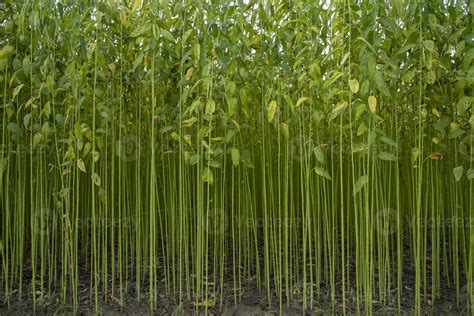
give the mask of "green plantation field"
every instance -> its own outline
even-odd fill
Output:
[[[264,315],[472,313],[474,301],[474,2],[465,0],[1,0],[0,9],[0,313],[75,313]]]

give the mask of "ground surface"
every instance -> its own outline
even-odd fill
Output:
[[[9,309],[4,301],[5,296],[0,286],[0,315],[69,315],[73,314],[82,315],[95,315],[94,301],[90,298],[90,275],[83,264],[80,269],[79,295],[80,305],[75,312],[71,307],[59,305],[59,291],[53,291],[45,294],[42,302],[33,311],[33,303],[30,293],[23,293],[21,301],[16,290],[12,295]],[[224,285],[223,297],[217,297],[214,304],[208,309],[209,314],[230,316],[234,315],[255,316],[280,315],[280,308],[278,298],[274,296],[270,305],[267,301],[266,293],[259,291],[254,278],[243,279],[240,303],[235,306],[232,278],[232,270],[228,269]],[[146,296],[138,303],[137,298],[137,292],[134,282],[129,282],[124,298],[123,307],[120,306],[118,298],[110,293],[99,293],[103,315],[185,315],[196,314],[196,308],[193,303],[179,305],[174,298],[167,295],[164,288],[158,290],[158,307],[153,313],[150,310]],[[393,290],[388,296],[388,300],[382,303],[378,301],[374,289],[373,308],[374,314],[381,315],[414,314],[414,302],[415,276],[414,272],[410,267],[409,258],[404,258],[408,261],[404,264],[403,285],[401,300],[401,310],[398,312],[397,289]],[[441,294],[434,302],[430,294],[425,295],[422,307],[424,314],[461,315],[468,314],[467,307],[466,285],[461,282],[459,303],[456,299],[456,290],[446,282],[441,282]],[[315,315],[342,314],[343,309],[341,296],[337,295],[335,304],[331,304],[330,293],[322,286],[320,295],[314,298],[311,310],[303,313],[302,298],[302,286],[294,286],[292,300],[288,305],[284,304],[281,310],[281,315]],[[351,290],[346,293],[346,310],[348,314],[356,314],[355,286],[351,285]],[[28,278],[32,279],[26,268],[31,264],[25,260],[25,284],[29,284]],[[198,314],[206,314],[203,307]],[[430,278],[429,265],[426,277]],[[351,271],[355,271],[354,267],[350,267]],[[431,289],[427,289],[427,293],[431,293]],[[353,281],[356,276],[350,276]],[[341,285],[337,282],[336,287]],[[24,292],[29,288],[25,287]]]

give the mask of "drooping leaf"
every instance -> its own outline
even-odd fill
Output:
[[[205,110],[207,115],[211,115],[215,112],[216,106],[215,101],[213,99],[209,99],[206,104],[206,110]]]
[[[22,136],[22,130],[19,125],[15,122],[11,122],[7,125],[7,129],[13,134],[18,137]]]
[[[296,108],[300,106],[303,102],[305,102],[309,100],[309,97],[300,97],[297,101],[295,108],[296,106]]]
[[[363,175],[359,177],[355,185],[353,194],[356,195],[368,182],[368,177],[367,175]]]
[[[95,185],[100,187],[101,183],[101,180],[98,174],[94,172],[91,177],[91,179]]]
[[[333,109],[330,115],[329,120],[332,120],[339,116],[347,107],[348,106],[348,102],[345,100],[341,100],[343,101],[338,102],[334,108]]]
[[[356,94],[359,90],[359,83],[357,79],[353,79],[349,81],[349,85],[352,93]]]
[[[36,133],[33,137],[33,146],[37,146],[41,141],[43,139],[43,135],[42,134],[38,132],[39,133]]]
[[[390,153],[383,151],[379,153],[378,156],[381,160],[390,161],[396,161],[399,159],[396,156]]]
[[[85,173],[86,172],[86,168],[84,163],[82,159],[78,159],[76,163],[78,168],[79,168],[79,170]]]
[[[325,163],[325,156],[320,146],[315,146],[313,149],[313,153],[314,153],[317,160],[321,163]]]
[[[466,172],[467,177],[469,180],[474,179],[474,168],[470,168],[469,170],[468,168],[467,174]]]
[[[238,149],[234,147],[231,150],[231,155],[232,161],[234,166],[238,166],[240,162],[240,153]]]
[[[286,139],[289,139],[289,128],[287,124],[285,123],[281,123],[281,129],[283,134]]]
[[[211,169],[209,168],[205,168],[201,176],[202,181],[206,183],[209,183],[209,185],[213,185],[214,181],[213,173]]]
[[[168,30],[162,29],[162,31],[163,37],[169,41],[174,42],[172,43],[176,42],[176,40],[172,34]]]
[[[277,111],[277,102],[274,100],[273,100],[268,104],[267,111],[267,117],[269,123],[270,121],[270,124],[273,120]]]
[[[456,109],[457,109],[459,115],[463,115],[471,106],[474,98],[469,96],[463,96],[458,102],[456,105]]]
[[[463,166],[458,166],[453,169],[453,173],[455,178],[458,183],[462,177],[463,173],[464,173],[464,169]]]
[[[369,96],[368,99],[369,108],[372,113],[375,113],[376,112],[377,104],[377,100],[375,96]]]
[[[332,179],[327,170],[323,168],[319,167],[315,167],[314,169],[316,173],[320,176],[325,178],[329,180],[333,180]]]
[[[379,138],[382,142],[386,143],[386,144],[396,148],[398,148],[398,144],[393,140],[388,137],[384,136],[380,136]]]
[[[137,10],[141,2],[141,0],[135,0],[133,4],[132,11],[133,12]]]

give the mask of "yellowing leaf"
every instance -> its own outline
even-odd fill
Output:
[[[272,122],[274,118],[277,111],[277,102],[273,100],[268,104],[267,111],[267,118],[269,122]]]
[[[432,140],[433,143],[435,144],[439,144],[439,139],[437,137],[433,137]]]
[[[100,186],[101,182],[101,180],[98,174],[97,173],[93,173],[91,177],[92,180],[95,185]]]
[[[24,86],[24,84],[22,84],[18,86],[14,89],[12,96],[12,98],[15,98],[19,93]]]
[[[190,68],[186,71],[186,75],[185,75],[187,80],[190,80],[192,76],[193,72],[193,68],[192,67]]]
[[[116,69],[116,65],[113,63],[109,64],[107,65],[109,66],[107,66],[112,73],[113,74],[115,73]]]
[[[77,166],[79,169],[81,171],[85,173],[86,171],[85,165],[82,159],[78,159],[77,162]]]
[[[184,127],[190,127],[199,120],[194,116],[190,118],[185,120],[182,122]]]
[[[435,160],[442,160],[444,157],[444,153],[438,152],[434,152],[430,154],[430,159]]]
[[[375,96],[369,96],[368,99],[369,108],[372,113],[375,113],[376,111],[377,104],[377,100]]]
[[[92,151],[92,153],[93,161],[96,162],[99,160],[100,156],[99,152],[95,151]]]
[[[352,92],[353,93],[357,93],[359,89],[359,83],[357,79],[353,79],[349,81],[349,85]]]
[[[296,107],[298,107],[304,102],[309,100],[309,98],[307,97],[300,97],[297,102],[296,105]]]
[[[195,305],[195,306],[200,307],[211,307],[215,306],[215,300],[213,299],[207,299],[209,300],[204,300],[200,302],[196,302]]]
[[[330,115],[329,120],[332,120],[336,118],[341,112],[345,110],[345,109],[348,105],[348,102],[344,100],[343,100],[339,102],[338,102],[332,111]]]

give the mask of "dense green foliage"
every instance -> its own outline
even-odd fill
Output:
[[[271,304],[275,293],[280,307],[289,302],[298,283],[302,287],[304,307],[310,309],[319,296],[329,294],[333,303],[345,305],[349,296],[355,297],[358,311],[371,313],[374,299],[383,304],[393,291],[403,296],[404,269],[412,269],[416,275],[414,308],[419,312],[428,298],[434,304],[441,294],[441,283],[447,283],[459,296],[464,285],[474,294],[474,174],[473,135],[474,29],[472,18],[474,7],[469,1],[413,0],[314,1],[221,1],[4,0],[0,5],[0,95],[1,101],[0,214],[1,287],[7,301],[27,290],[38,305],[47,291],[61,291],[62,303],[78,305],[79,266],[83,265],[90,274],[90,294],[98,309],[109,291],[122,303],[128,283],[136,283],[138,300],[146,297],[154,309],[160,287],[181,301],[192,301],[203,308],[219,303],[219,293],[226,290],[224,276],[230,271],[236,303],[240,299],[242,279],[253,277]],[[30,271],[33,279],[25,280],[24,271]]]

